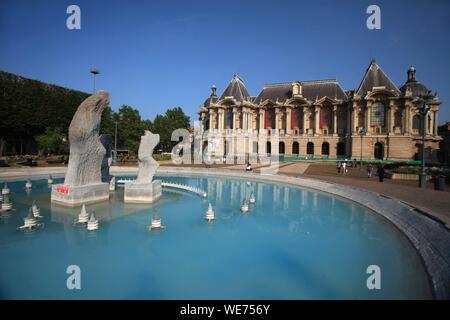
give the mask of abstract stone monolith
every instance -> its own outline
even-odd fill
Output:
[[[137,179],[132,182],[125,183],[124,196],[124,202],[129,203],[150,203],[154,202],[160,198],[162,194],[161,184],[161,180],[152,181],[154,175],[158,169],[159,165],[152,157],[154,149],[159,142],[160,138],[158,134],[153,134],[149,131],[145,131],[144,136],[142,136],[138,152],[139,164],[139,169]]]
[[[141,140],[138,152],[139,164],[139,169],[137,179],[136,181],[139,183],[147,183],[152,181],[153,177],[157,170],[159,166],[158,162],[153,159],[153,151],[156,146],[159,142],[160,138],[159,134],[153,134],[149,131],[146,130],[144,136],[141,136]]]
[[[109,103],[109,94],[103,90],[85,99],[78,108],[71,122],[69,129],[70,154],[68,167],[64,183],[52,186],[51,201],[57,203],[68,206],[78,206],[84,204],[102,201],[109,199],[109,183],[102,182],[102,162],[106,154],[106,148],[102,143],[99,135],[101,116],[103,111]]]
[[[72,186],[78,186],[92,184],[101,182],[101,164],[106,151],[100,140],[99,131],[100,129],[101,115],[103,111],[109,103],[109,94],[103,90],[85,99],[78,108],[71,122],[69,129],[70,154],[68,168],[64,184]]]

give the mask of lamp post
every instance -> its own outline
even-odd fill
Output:
[[[426,117],[430,108],[428,102],[434,97],[430,94],[429,90],[428,93],[419,97],[416,103],[417,109],[421,117],[422,123],[421,127],[422,133],[422,152],[421,171],[419,174],[419,188],[425,188],[426,184],[426,180],[425,159],[425,145],[426,127],[425,129],[426,123]]]
[[[358,133],[361,139],[360,142],[360,170],[362,170],[362,155],[363,141],[363,137],[366,133],[364,129],[361,128]]]
[[[115,122],[115,127],[114,144],[114,163],[116,163],[117,159],[117,134],[118,122],[122,121],[123,117],[122,113],[121,115],[120,113],[119,116],[117,120]]]
[[[91,74],[93,74],[93,94],[95,94],[95,76],[101,73],[100,72],[97,68],[92,68],[90,71]]]
[[[118,123],[119,122],[115,121],[115,133],[114,138],[115,136],[114,141],[114,163],[118,162],[117,161],[117,127]]]

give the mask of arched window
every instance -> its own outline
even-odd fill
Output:
[[[233,113],[232,109],[229,109],[225,111],[224,125],[225,129],[233,129]]]
[[[285,143],[283,142],[279,142],[279,154],[285,154]]]
[[[307,145],[307,154],[309,155],[313,155],[314,153],[314,143],[310,142],[308,142]]]
[[[324,142],[322,145],[322,147],[321,154],[324,155],[329,155],[329,144],[328,142]]]
[[[385,124],[385,106],[381,102],[377,102],[372,105],[371,116],[370,123],[371,121],[371,126],[384,126]]]
[[[418,130],[420,131],[421,129],[421,120],[419,115],[415,115],[413,118],[413,124],[412,122],[413,129]]]
[[[293,142],[292,147],[292,154],[300,155],[299,154],[299,143],[297,142]]]

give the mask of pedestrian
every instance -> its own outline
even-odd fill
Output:
[[[341,163],[339,160],[336,165],[338,175],[339,173],[340,175],[341,167]]]
[[[357,168],[357,161],[355,157],[353,160],[353,162],[352,167],[355,168]]]
[[[384,177],[385,173],[385,170],[383,165],[379,165],[377,171],[378,176],[379,178],[379,182],[383,182]]]
[[[347,167],[346,169],[347,165],[345,161],[342,163],[343,176],[344,175],[345,175],[347,171]]]
[[[370,178],[371,178],[372,172],[372,165],[373,164],[369,163],[367,165],[367,177]]]

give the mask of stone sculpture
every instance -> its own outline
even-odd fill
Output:
[[[69,129],[69,135],[70,151],[69,162],[64,184],[53,185],[51,199],[54,202],[69,206],[78,206],[86,203],[90,203],[102,201],[109,199],[109,184],[102,182],[102,173],[101,169],[106,150],[100,138],[99,133],[102,112],[109,103],[109,94],[104,91],[101,91],[89,97],[80,104],[71,122]]]
[[[65,185],[77,186],[97,183],[101,183],[101,163],[106,151],[100,140],[99,133],[102,112],[109,103],[109,94],[103,90],[85,99],[78,108],[71,122],[69,129],[70,156],[65,181]]]
[[[124,202],[129,203],[151,203],[159,199],[162,193],[161,184],[161,180],[152,181],[154,175],[159,166],[159,164],[152,158],[153,151],[158,143],[160,138],[158,134],[153,134],[149,131],[145,131],[144,136],[142,136],[138,152],[139,166],[138,176],[136,180],[125,184],[124,195]]]
[[[159,142],[160,138],[159,134],[153,134],[149,131],[146,130],[144,136],[142,136],[138,152],[139,164],[139,169],[137,179],[136,181],[139,183],[146,183],[151,182],[155,173],[159,166],[158,162],[153,159],[153,151],[156,146]]]

